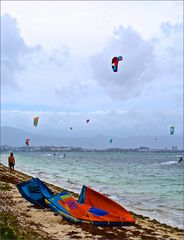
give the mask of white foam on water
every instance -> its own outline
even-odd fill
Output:
[[[161,164],[163,165],[167,165],[178,164],[178,161],[169,161],[167,162],[162,162]]]

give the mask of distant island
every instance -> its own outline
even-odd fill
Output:
[[[79,147],[75,147],[69,146],[70,147],[62,146],[25,146],[15,147],[6,145],[2,145],[1,147],[0,145],[0,151],[3,152],[9,151],[22,152],[62,152],[67,151],[67,152],[71,151],[80,152],[121,152],[128,152],[126,151],[133,152],[183,152],[184,150],[178,150],[176,146],[174,146],[170,149],[166,148],[162,149],[157,149],[141,146],[138,148],[125,148],[127,149],[121,148],[114,148],[96,149],[91,149]]]

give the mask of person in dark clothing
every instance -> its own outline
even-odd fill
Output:
[[[178,163],[181,163],[183,159],[182,158],[181,156],[180,159],[179,158]]]
[[[15,163],[15,159],[13,153],[11,152],[8,158],[8,162],[10,171],[14,170]]]

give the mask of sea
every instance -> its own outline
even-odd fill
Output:
[[[158,220],[159,222],[184,229],[184,167],[184,163],[178,163],[179,158],[182,156],[184,160],[184,153],[168,152],[153,152],[149,151],[145,152],[125,151],[76,151],[54,152],[14,152],[16,162],[15,169],[42,180],[77,193],[80,193],[83,185],[89,186],[98,191],[107,195],[130,211]],[[7,166],[8,153],[1,153],[1,163]]]

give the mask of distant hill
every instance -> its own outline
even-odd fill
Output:
[[[24,130],[10,127],[1,127],[1,145],[17,146],[21,146],[25,145],[25,140],[28,136],[30,139],[30,143],[33,145],[43,145],[43,146],[47,145],[56,146],[64,144],[64,142],[62,142],[60,138],[52,136],[42,135],[33,134]]]
[[[94,148],[98,149],[109,148],[133,148],[146,147],[160,149],[175,147],[175,146],[179,149],[183,149],[183,136],[162,136],[158,137],[150,136],[135,136],[123,138],[118,137],[114,137],[111,145],[109,141],[111,137],[105,136],[100,135],[95,137],[87,138],[77,138],[58,137],[49,135],[45,135],[33,134],[21,129],[14,128],[10,127],[1,127],[1,138],[0,145],[7,145],[15,147],[24,146],[25,144],[25,138],[30,137],[31,141],[30,140],[31,145],[38,146],[63,146],[67,147],[71,146],[73,147]]]

